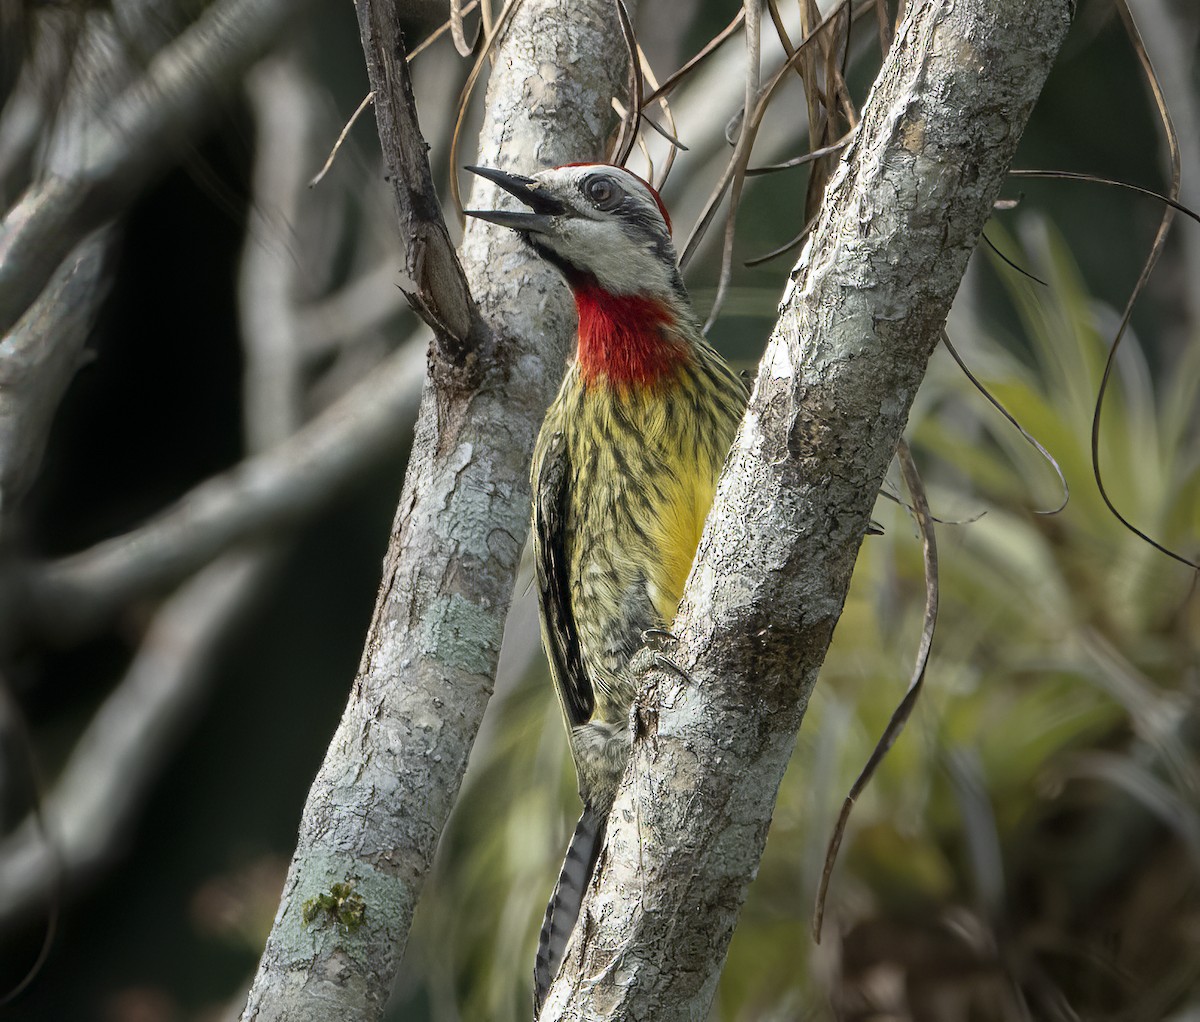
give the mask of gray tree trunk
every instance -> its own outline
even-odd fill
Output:
[[[811,690],[845,600],[853,565],[873,504],[956,290],[1069,22],[1071,0],[928,0],[912,4],[864,110],[858,135],[829,184],[818,223],[791,277],[747,413],[725,471],[674,629],[680,640],[672,658],[688,675],[652,670],[637,712],[634,755],[610,819],[607,842],[563,967],[543,1010],[542,1020],[703,1020],[708,1014],[730,937],[762,852],[777,793]]]
[[[387,553],[379,597],[347,708],[308,798],[283,898],[243,1015],[246,1020],[367,1020],[380,1018],[403,951],[414,909],[461,779],[493,683],[505,619],[529,522],[528,467],[537,428],[559,382],[574,329],[573,305],[557,274],[523,250],[510,232],[472,225],[461,251],[471,290],[494,334],[482,357],[470,354],[462,365],[447,365],[434,346],[408,470]],[[599,157],[614,119],[610,100],[626,83],[626,52],[612,0],[523,0],[496,54],[478,158],[492,167],[520,170]],[[497,201],[494,187],[487,184],[474,199],[481,207]]]

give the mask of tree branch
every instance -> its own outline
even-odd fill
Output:
[[[1068,24],[1070,0],[931,0],[912,5],[873,90],[857,137],[831,180],[811,241],[795,268],[746,416],[721,481],[674,630],[681,640],[673,655],[688,677],[656,671],[637,711],[634,755],[612,814],[599,869],[542,1019],[703,1019],[707,1016],[730,936],[764,845],[777,791],[810,693],[844,601],[853,564],[877,493],[956,289]]]
[[[216,0],[179,38],[154,56],[143,77],[105,107],[103,116],[95,116],[79,144],[83,158],[70,174],[51,174],[31,186],[15,211],[6,216],[0,234],[0,335],[8,332],[47,284],[58,266],[84,237],[116,215],[150,176],[162,167],[195,125],[215,108],[214,99],[234,91],[245,68],[279,38],[285,24],[302,14],[310,0]]]
[[[112,232],[104,231],[85,241],[55,272],[49,284],[0,345],[0,515],[9,516],[36,477],[53,419],[63,394],[85,357],[83,348],[92,330],[97,306],[107,291],[105,265]]]
[[[504,623],[529,517],[528,465],[538,425],[559,382],[576,317],[559,275],[527,253],[510,233],[477,224],[469,228],[462,250],[465,271],[495,340],[467,387],[438,372],[427,381],[412,455],[385,562],[380,594],[349,704],[309,796],[283,899],[243,1016],[247,1019],[374,1019],[380,1016],[403,950],[414,908],[455,795],[492,686]],[[624,49],[611,0],[523,0],[497,53],[481,138],[481,158],[491,166],[528,172],[540,166],[600,156],[611,122],[611,99],[625,81]],[[335,887],[353,900],[349,916],[327,911]],[[397,26],[381,22],[375,29],[383,40],[396,38]],[[477,202],[495,201],[495,187],[487,184]]]
[[[18,89],[0,113],[0,181],[28,163],[35,174],[70,174],[90,157],[84,141],[98,108],[106,106],[140,71],[134,55],[154,52],[164,35],[184,22],[183,4],[171,0],[133,5],[118,2],[110,10],[36,11],[35,53],[26,59]],[[85,358],[83,349],[107,289],[107,256],[117,235],[106,229],[83,241],[61,264],[0,345],[0,514],[9,518],[35,478],[54,415],[64,392]],[[6,214],[6,231],[37,215],[33,198],[28,195]],[[72,45],[76,17],[83,25],[78,40]],[[39,137],[44,152],[35,160],[32,150]],[[54,105],[46,94],[55,91]]]
[[[0,845],[0,922],[12,923],[64,890],[69,891],[86,881],[124,846],[146,794],[196,717],[196,707],[219,676],[215,668],[229,633],[241,623],[268,581],[284,547],[277,530],[268,541],[241,545],[195,573],[158,607],[127,673],[88,723],[43,805],[44,830],[33,815]],[[250,75],[248,89],[258,125],[253,208],[290,211],[288,222],[269,224],[266,212],[246,234],[239,301],[247,376],[244,390],[243,427],[251,452],[285,441],[302,420],[302,372],[296,328],[294,260],[262,243],[270,228],[286,229],[298,212],[296,199],[306,191],[304,168],[310,156],[312,106],[304,80],[287,57],[265,59]]]
[[[400,234],[405,244],[407,274],[416,288],[409,298],[412,306],[433,329],[449,361],[460,366],[467,353],[477,347],[487,334],[470,294],[466,280],[444,222],[426,154],[428,148],[420,131],[395,0],[359,0],[356,6],[368,73],[375,98],[374,107],[377,127],[400,222]]]
[[[239,313],[245,363],[243,373],[243,419],[247,448],[259,453],[285,441],[303,425],[305,378],[302,369],[305,351],[301,328],[304,317],[299,257],[281,247],[278,240],[300,230],[317,126],[318,93],[301,70],[296,55],[285,50],[261,60],[247,73],[245,90],[256,122],[256,156],[251,179],[253,196],[239,268]]]
[[[221,640],[241,620],[261,590],[261,583],[273,560],[258,547],[233,551],[195,575],[159,608],[127,673],[89,722],[42,807],[48,846],[35,820],[28,819],[0,845],[0,922],[10,924],[42,906],[59,884],[68,890],[87,880],[121,848],[149,789],[196,719],[196,709],[214,678],[214,662],[223,651]]]
[[[250,456],[230,470],[205,480],[179,501],[138,528],[58,561],[25,569],[28,575],[23,585],[18,581],[19,606],[9,616],[32,618],[34,626],[60,640],[84,634],[104,624],[134,597],[157,593],[169,588],[238,542],[261,537],[281,525],[301,520],[335,495],[339,487],[403,442],[399,430],[410,419],[417,399],[424,359],[419,343],[410,343],[395,353],[363,381],[285,441],[264,452]]]

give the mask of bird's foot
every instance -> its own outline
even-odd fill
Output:
[[[643,644],[657,651],[661,652],[668,648],[675,648],[679,642],[678,637],[668,629],[656,627],[644,629],[641,635]]]
[[[690,675],[669,655],[678,647],[679,639],[673,632],[662,628],[649,628],[642,632],[643,647],[634,655],[630,665],[635,677],[644,677],[650,670],[659,669],[668,671],[690,682]]]

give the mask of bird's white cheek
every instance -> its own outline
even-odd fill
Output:
[[[605,262],[595,275],[602,287],[614,294],[648,293],[661,294],[671,291],[670,276],[660,260],[648,247],[635,249],[627,245],[623,254]]]
[[[590,222],[578,225],[573,241],[585,255],[577,261],[577,265],[585,266],[593,273],[601,287],[613,294],[656,293],[669,289],[669,282],[667,270],[649,243],[632,241],[620,227],[609,224]]]

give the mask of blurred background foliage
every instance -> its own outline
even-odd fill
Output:
[[[843,616],[782,787],[767,852],[731,949],[712,1017],[723,1020],[1200,1019],[1200,604],[1194,575],[1122,528],[1102,503],[1090,470],[1090,424],[1106,350],[1161,213],[1155,202],[1093,185],[1020,181],[986,232],[992,244],[1042,284],[980,248],[948,325],[957,348],[987,387],[1059,461],[1071,491],[1063,512],[1054,472],[971,386],[943,349],[936,353],[908,430],[940,526],[941,612],[925,693],[909,726],[854,811],[833,881],[823,940],[815,946],[809,928],[826,845],[840,802],[905,689],[920,632],[924,590],[920,541],[903,507],[881,499]],[[273,915],[304,797],[345,700],[373,602],[407,444],[402,436],[385,467],[345,488],[319,517],[297,529],[267,591],[224,641],[209,693],[112,863],[66,903],[48,963],[8,1017],[153,1022],[234,1018]],[[208,135],[133,205],[88,364],[69,390],[21,525],[40,554],[64,554],[126,529],[242,455],[236,269],[253,200],[254,126],[244,98],[220,110]],[[397,1020],[526,1019],[535,932],[578,807],[565,742],[536,639],[536,612],[526,570],[518,586],[496,693],[416,920],[388,1018]],[[1164,544],[1195,557],[1200,525],[1200,343],[1195,268],[1179,235],[1198,228],[1181,222],[1124,344],[1104,407],[1101,463],[1109,493],[1125,515]],[[1156,117],[1119,20],[1108,0],[1086,0],[1021,148],[1018,166],[1085,170],[1165,189]],[[10,684],[48,778],[129,661],[152,605],[135,607],[109,632],[75,647],[31,646],[8,669]],[[790,258],[747,270],[740,262],[784,243],[798,228],[805,169],[751,180],[739,218],[733,287],[712,339],[751,372],[772,323]],[[395,251],[370,117],[357,124],[330,177],[303,199],[335,235],[322,287],[327,294]],[[321,4],[290,45],[310,77],[318,112],[313,171],[367,86],[351,8]],[[668,70],[704,43],[733,13],[729,2],[647,3],[638,24],[650,56]],[[414,66],[435,173],[446,179],[448,106],[469,69],[444,39]],[[682,156],[665,193],[679,223],[689,223],[727,151]],[[322,355],[321,369],[369,365],[412,327],[398,306],[348,353]],[[36,953],[44,922],[30,918],[3,934],[0,969],[13,982]],[[701,314],[712,301],[719,253],[710,245],[687,273]],[[855,98],[864,99],[879,54],[863,42],[849,71]],[[1200,13],[1177,3],[1173,14],[1195,56]],[[307,236],[299,230],[267,240],[299,258]],[[1200,95],[1194,62],[1184,75]]]

